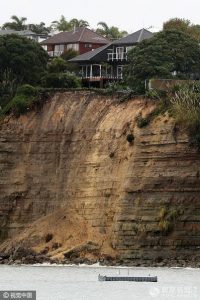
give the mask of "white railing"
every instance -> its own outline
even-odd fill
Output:
[[[51,57],[58,57],[62,55],[64,51],[48,51],[48,55]]]
[[[108,53],[108,61],[121,60],[127,60],[127,53],[125,52],[121,53]]]
[[[94,79],[92,78],[97,79],[121,79],[123,78],[122,74],[119,74],[115,76],[111,75],[105,75],[99,76],[93,75],[91,76],[89,75],[90,76],[84,75],[79,76],[82,77],[84,79]]]

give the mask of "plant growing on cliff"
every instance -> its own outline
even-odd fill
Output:
[[[128,134],[126,138],[130,145],[131,144],[132,144],[135,138],[133,134],[131,133],[129,134]]]
[[[175,208],[169,209],[166,207],[162,207],[159,212],[159,224],[158,224],[160,232],[166,235],[170,233],[173,230],[174,226],[175,223],[178,217],[180,216],[181,212],[180,210]]]
[[[188,131],[191,145],[192,145],[200,151],[200,87],[199,83],[192,83],[185,85],[179,86],[173,95],[172,94],[170,100],[172,107],[172,111],[177,123],[179,124]]]
[[[38,89],[30,85],[27,84],[20,87],[19,87],[16,94],[13,98],[4,108],[2,112],[4,114],[8,113],[12,111],[13,113],[17,115],[25,113],[33,104],[38,98]]]

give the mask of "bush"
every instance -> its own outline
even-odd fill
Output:
[[[48,233],[45,237],[45,242],[47,243],[53,239],[53,234],[52,233]]]
[[[44,87],[59,88],[76,88],[81,87],[81,80],[77,77],[74,75],[70,73],[48,73],[43,79],[43,85]]]
[[[172,230],[173,232],[174,226],[175,224],[180,215],[183,213],[180,209],[174,208],[170,209],[167,207],[163,207],[160,209],[159,216],[159,224],[158,224],[160,232],[164,234],[169,234]]]
[[[148,125],[150,121],[150,119],[148,118],[142,118],[140,115],[137,119],[137,124],[138,128],[142,128]]]
[[[177,123],[184,127],[188,132],[190,140],[190,144],[200,151],[200,133],[199,135],[200,129],[200,92],[199,83],[189,84],[180,86],[175,92],[171,94],[170,100],[172,108],[172,112],[175,118]]]
[[[25,84],[23,85],[19,87],[18,86],[17,93],[19,95],[32,96],[36,96],[38,92],[37,88],[34,87],[28,84]]]
[[[151,89],[151,90],[146,91],[145,96],[151,99],[158,100],[162,99],[162,98],[166,97],[166,93],[167,95],[166,91],[164,91],[160,90],[160,91],[155,89]]]
[[[6,105],[2,111],[2,114],[6,114],[12,111],[15,114],[22,114],[26,112],[31,106],[38,96],[38,90],[34,87],[30,85],[26,84],[27,85],[23,85],[17,89],[17,92],[13,99]]]
[[[126,140],[127,138],[127,141],[131,144],[134,140],[134,135],[132,134],[128,134]]]

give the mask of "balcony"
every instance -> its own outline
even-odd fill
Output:
[[[49,58],[50,57],[58,57],[62,55],[64,51],[48,51]]]
[[[108,53],[108,61],[118,61],[127,60],[127,52],[123,52],[119,53]]]

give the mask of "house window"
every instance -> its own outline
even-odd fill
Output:
[[[54,51],[57,52],[64,52],[64,45],[60,44],[61,45],[55,45],[55,47]]]
[[[79,44],[67,44],[67,49],[72,49],[76,51],[79,51]]]
[[[124,59],[124,47],[117,47],[116,49],[117,59]]]
[[[92,48],[92,44],[88,43],[86,45],[85,43],[85,48]]]

